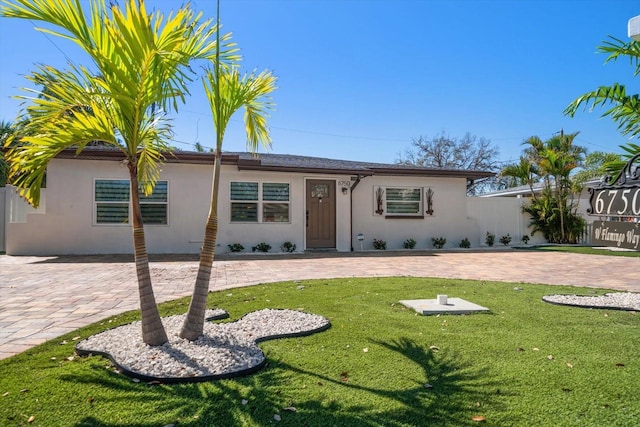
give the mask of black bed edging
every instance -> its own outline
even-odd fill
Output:
[[[210,317],[205,317],[205,321],[210,321],[208,322],[226,319],[230,317],[229,313],[225,311],[224,312],[224,313],[218,315],[208,316]]]
[[[145,382],[151,382],[156,381],[160,383],[167,384],[202,382],[240,377],[250,375],[257,372],[265,366],[267,362],[266,358],[259,364],[246,369],[224,374],[187,377],[158,377],[146,375],[127,369],[117,363],[113,357],[109,353],[98,351],[93,351],[83,350],[76,348],[75,350],[78,355],[82,357],[86,356],[99,355],[109,359],[118,370],[121,373],[129,377],[138,379]]]
[[[593,309],[615,310],[622,311],[639,311],[631,307],[610,306],[594,305],[589,305],[573,303],[566,303],[546,300],[544,295],[542,298],[542,301],[550,304],[564,306]],[[589,295],[575,295],[577,296],[590,297]]]
[[[292,338],[308,336],[315,333],[322,332],[330,328],[331,324],[327,319],[327,324],[315,329],[287,334],[282,334],[259,338],[255,340],[255,343],[258,344],[262,342],[275,339]]]
[[[251,375],[259,371],[267,364],[267,359],[261,349],[259,349],[263,356],[263,361],[257,365],[242,370],[221,374],[186,377],[157,377],[138,373],[125,368],[118,363],[109,353],[98,351],[83,350],[78,348],[78,343],[74,348],[78,356],[82,357],[94,355],[99,355],[109,359],[119,372],[129,377],[138,379],[145,382],[151,382],[156,381],[165,384],[187,383],[202,382],[234,378]],[[264,337],[254,340],[256,345],[265,341],[277,339],[302,337],[327,330],[331,327],[330,321],[326,317],[327,323],[317,328],[288,334],[281,334]],[[209,321],[229,318],[229,314],[225,312],[224,314],[210,317],[205,320]]]

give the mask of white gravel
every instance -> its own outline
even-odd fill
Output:
[[[118,327],[87,338],[76,345],[76,349],[82,352],[105,353],[120,367],[136,376],[173,380],[194,380],[202,378],[230,376],[259,367],[265,361],[265,356],[257,345],[257,341],[273,338],[290,336],[305,335],[329,327],[329,321],[324,317],[293,310],[265,309],[249,313],[237,321],[226,323],[205,322],[204,335],[193,342],[178,337],[185,315],[172,316],[162,319],[170,342],[161,346],[151,347],[142,342],[141,326],[140,321]],[[224,310],[207,310],[206,317],[225,314]]]
[[[544,296],[542,299],[547,302],[558,304],[599,308],[608,308],[630,310],[640,310],[640,294],[628,292],[618,292],[616,293],[609,293],[599,296],[565,295],[556,295]]]

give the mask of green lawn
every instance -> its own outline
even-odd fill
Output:
[[[606,249],[595,249],[590,246],[536,246],[528,249],[551,251],[574,253],[587,254],[603,255],[612,256],[635,257],[640,257],[640,251],[613,251]]]
[[[640,418],[640,401],[638,397],[640,316],[631,312],[575,308],[542,303],[541,296],[559,293],[595,294],[605,292],[582,288],[438,279],[404,278],[372,278],[290,282],[242,288],[210,294],[210,305],[227,309],[233,321],[249,311],[265,308],[301,309],[328,317],[333,324],[329,330],[306,337],[270,341],[260,344],[268,359],[267,367],[253,376],[215,382],[171,385],[137,383],[113,370],[106,358],[73,358],[73,340],[132,320],[137,313],[128,313],[66,335],[0,363],[0,425],[79,426],[259,426],[403,426],[426,425],[451,426],[479,425],[471,417],[485,416],[484,425],[515,426],[635,426]],[[491,309],[492,313],[461,316],[420,316],[396,303],[401,299],[432,298],[443,293],[453,297],[461,297]],[[187,302],[182,300],[162,305],[162,315],[186,312]]]

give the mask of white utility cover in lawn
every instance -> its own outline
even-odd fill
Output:
[[[400,303],[409,308],[413,309],[417,312],[423,315],[452,314],[469,314],[479,312],[486,312],[490,311],[489,309],[484,307],[460,298],[449,298],[445,295],[438,295],[438,298],[434,299],[400,300]]]

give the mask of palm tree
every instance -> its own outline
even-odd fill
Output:
[[[158,178],[171,129],[165,113],[177,107],[177,101],[183,101],[188,92],[187,84],[191,81],[189,64],[198,59],[212,59],[220,55],[219,41],[213,37],[219,27],[210,20],[205,21],[187,5],[165,18],[160,12],[148,13],[142,0],[127,0],[125,12],[112,2],[108,11],[104,0],[91,0],[89,18],[85,14],[79,1],[57,0],[3,0],[0,15],[44,22],[58,28],[60,32],[52,30],[48,32],[74,41],[88,54],[98,75],[81,66],[71,66],[66,72],[42,65],[28,78],[37,85],[47,81],[46,93],[25,89],[36,96],[22,98],[31,102],[25,113],[25,131],[20,144],[8,152],[11,176],[24,197],[36,206],[39,202],[40,190],[48,162],[63,150],[72,147],[80,152],[92,141],[98,140],[122,152],[129,172],[134,250],[141,308],[143,341],[150,345],[160,345],[168,340],[157,309],[150,276],[142,216],[139,202],[140,190],[147,196],[151,193]],[[233,50],[227,50],[222,54],[225,60],[233,59]]]
[[[539,139],[532,138],[526,142],[530,145],[529,153],[536,162],[541,174],[544,178],[545,187],[548,192],[553,192],[559,213],[560,225],[560,236],[562,244],[566,242],[565,217],[565,212],[568,211],[567,201],[571,192],[571,186],[570,173],[582,163],[583,157],[586,150],[582,147],[572,144],[578,133],[569,134],[565,134],[562,130],[559,135],[555,135],[550,139],[542,143]]]
[[[625,86],[617,83],[610,86],[602,86],[593,91],[588,92],[577,98],[566,107],[564,114],[573,117],[579,109],[590,110],[597,108],[607,108],[602,114],[603,117],[608,116],[618,124],[619,131],[624,135],[633,138],[640,135],[640,94],[627,94]],[[633,40],[626,42],[610,36],[610,41],[605,41],[603,45],[598,47],[599,52],[610,54],[604,62],[615,61],[620,58],[628,59],[634,68],[634,76],[640,75],[640,42]],[[629,142],[621,147],[624,151],[623,155],[628,161],[640,155],[640,145]],[[625,162],[621,161],[614,161],[606,164],[607,171],[614,176],[624,172]]]
[[[500,173],[501,176],[511,177],[518,185],[528,184],[531,192],[532,198],[531,204],[523,209],[532,216],[532,221],[530,225],[534,227],[534,232],[543,231],[545,235],[550,241],[563,243],[574,240],[572,236],[577,235],[572,227],[580,227],[580,222],[574,219],[575,213],[571,210],[576,206],[568,199],[573,198],[571,172],[581,165],[586,151],[583,147],[572,144],[578,133],[566,134],[562,132],[545,141],[536,136],[528,138],[524,143],[526,147],[518,163],[505,166]],[[537,182],[541,182],[543,186],[540,198],[536,194],[532,185]]]
[[[14,125],[8,121],[0,120],[0,187],[5,187],[8,182],[9,166],[8,162],[5,160],[4,155],[3,148],[9,139],[14,133]]]
[[[520,156],[519,162],[514,164],[508,164],[499,172],[499,176],[511,178],[511,187],[522,185],[528,185],[532,196],[535,200],[536,196],[532,186],[536,183],[538,175],[538,169],[535,163],[531,159],[526,156]]]
[[[200,257],[198,272],[190,305],[180,335],[183,339],[194,340],[203,334],[204,320],[212,266],[214,259],[218,225],[218,215],[217,210],[223,139],[228,123],[235,112],[244,107],[244,120],[247,137],[247,148],[252,152],[256,152],[260,144],[268,148],[271,144],[266,120],[269,112],[275,107],[269,96],[276,88],[276,77],[269,71],[241,75],[237,67],[222,69],[216,60],[214,70],[209,69],[203,83],[211,108],[216,134],[216,142],[210,206]]]

